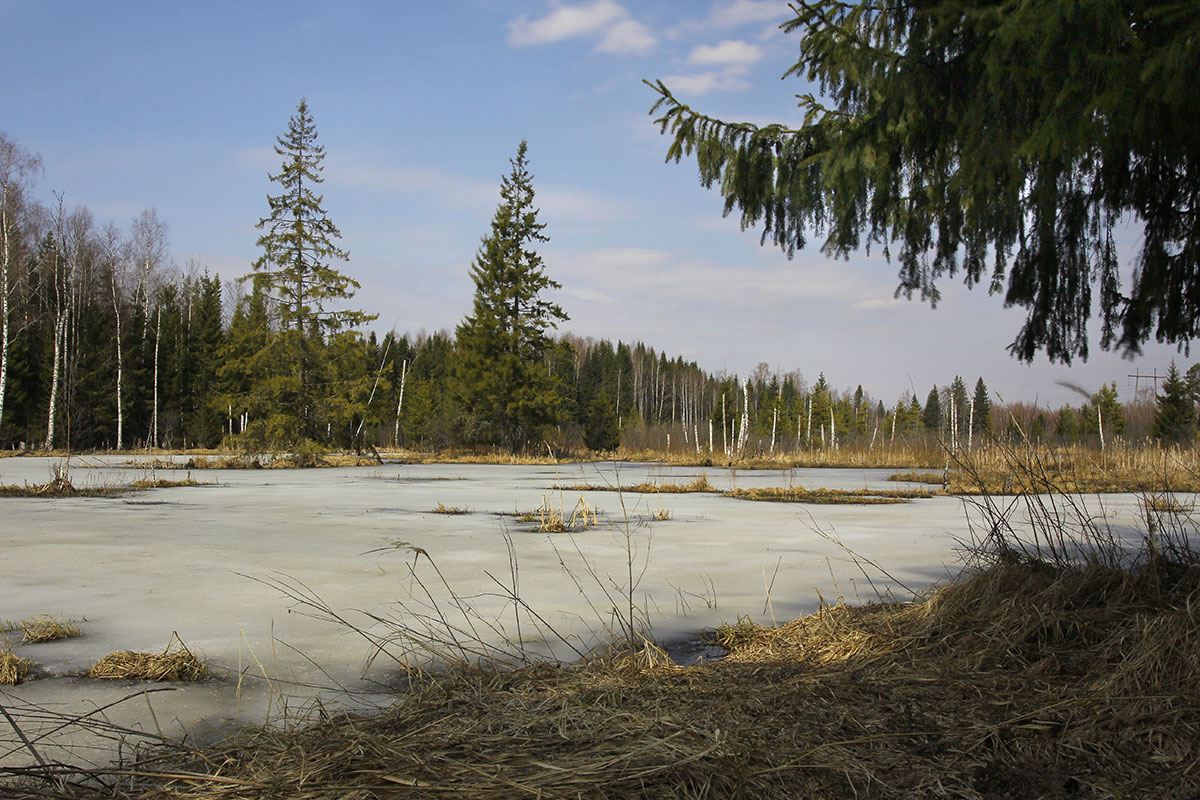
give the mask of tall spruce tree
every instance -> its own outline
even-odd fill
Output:
[[[1162,384],[1162,393],[1156,399],[1157,407],[1153,421],[1152,436],[1165,443],[1184,444],[1194,440],[1197,433],[1197,419],[1195,407],[1186,385],[1173,361]]]
[[[982,378],[978,377],[974,390],[973,401],[972,431],[978,436],[992,432],[993,428],[991,417],[991,410],[992,406],[988,390]]]
[[[349,254],[334,243],[342,236],[322,206],[323,198],[314,191],[322,181],[324,148],[317,144],[317,129],[304,98],[290,120],[286,136],[278,137],[275,151],[283,160],[280,173],[268,177],[282,188],[281,194],[268,196],[270,214],[257,224],[264,233],[257,241],[264,253],[254,264],[255,291],[263,292],[272,302],[280,323],[279,341],[273,343],[285,368],[277,376],[280,411],[294,420],[294,426],[281,419],[275,429],[292,433],[289,438],[319,438],[323,433],[330,398],[319,387],[326,385],[325,336],[349,326],[359,325],[376,318],[361,311],[329,308],[330,303],[351,298],[360,284],[334,267],[335,262],[348,260]]]
[[[922,423],[925,430],[937,434],[939,433],[943,417],[941,403],[939,393],[935,385],[929,392],[922,414]]]
[[[937,302],[937,279],[961,272],[968,286],[983,283],[1027,311],[1027,319],[1009,349],[1024,361],[1043,351],[1054,361],[1087,355],[1094,289],[1098,290],[1103,346],[1134,351],[1152,335],[1161,341],[1185,342],[1200,335],[1200,127],[1193,122],[1200,103],[1200,4],[1192,0],[1142,0],[1135,2],[900,0],[884,3],[813,0],[794,4],[783,31],[800,33],[799,59],[785,75],[805,78],[815,88],[800,96],[803,125],[730,123],[698,113],[674,97],[663,82],[656,83],[661,130],[672,137],[667,160],[695,155],[701,185],[720,188],[726,213],[740,211],[743,227],[762,223],[762,236],[791,254],[811,235],[824,236],[824,252],[841,256],[873,244],[898,250],[900,291]],[[1133,286],[1122,289],[1113,226],[1132,215],[1144,226]]]
[[[542,258],[534,247],[548,240],[534,204],[534,191],[526,157],[527,142],[521,141],[509,174],[501,178],[501,201],[495,213],[489,234],[484,237],[470,272],[476,288],[472,312],[457,328],[456,392],[465,410],[464,433],[471,442],[503,445],[513,453],[521,450],[546,427],[559,419],[561,394],[544,360],[550,341],[547,332],[568,318],[560,306],[541,298],[542,291],[561,287],[544,273]]]

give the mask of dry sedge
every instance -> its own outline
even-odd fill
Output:
[[[6,644],[1,644],[0,649],[0,685],[15,685],[27,680],[33,662],[21,658],[11,651]]]
[[[431,513],[449,515],[463,515],[471,513],[468,507],[460,507],[446,506],[439,501],[436,506],[431,511]]]
[[[888,481],[899,482],[911,482],[938,485],[943,485],[947,479],[946,473],[909,471],[909,472],[894,473],[887,478]]]
[[[77,626],[69,621],[65,621],[45,616],[22,621],[15,626],[23,632],[22,642],[37,643],[64,639],[79,636],[81,632]]]
[[[919,603],[827,607],[773,630],[746,623],[716,632],[729,654],[722,662],[676,668],[656,649],[562,666],[542,664],[509,671],[462,666],[422,677],[388,711],[368,718],[341,715],[307,727],[252,732],[203,751],[130,765],[110,790],[80,797],[134,798],[285,797],[306,800],[383,797],[490,798],[929,798],[1195,797],[1200,790],[1197,743],[1200,736],[1200,574],[1164,577],[1095,568],[1060,572],[1042,564],[1003,562],[941,588]]]
[[[118,651],[105,656],[88,671],[87,677],[98,679],[136,679],[154,681],[171,681],[192,682],[206,680],[209,676],[208,669],[176,636],[163,652],[155,654],[126,651]]]
[[[618,491],[630,493],[652,494],[663,493],[714,493],[718,491],[708,480],[706,475],[701,475],[689,483],[682,484],[672,483],[652,483],[646,482],[633,485],[605,484],[582,484],[571,486],[555,487],[556,490],[569,491]]]
[[[890,504],[907,502],[912,499],[926,499],[935,495],[927,490],[849,490],[811,489],[792,487],[771,487],[769,488],[735,489],[722,493],[728,497],[746,500],[776,502],[789,502],[819,504]]]

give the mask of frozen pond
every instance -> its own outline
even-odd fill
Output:
[[[954,570],[956,539],[967,535],[966,507],[958,498],[934,498],[896,505],[815,505],[751,502],[709,494],[647,495],[587,492],[583,499],[601,512],[601,525],[575,534],[539,534],[511,515],[549,504],[570,514],[581,494],[552,487],[576,484],[686,483],[703,474],[717,488],[789,485],[846,489],[904,488],[886,480],[891,470],[835,469],[756,472],[624,464],[521,466],[387,464],[379,467],[296,470],[197,470],[192,477],[215,485],[159,489],[113,498],[32,499],[0,497],[0,619],[19,620],[45,614],[79,621],[82,637],[18,648],[47,677],[2,690],[0,704],[31,718],[39,709],[81,714],[142,691],[136,682],[100,682],[76,677],[103,656],[116,650],[161,651],[175,632],[223,677],[122,702],[97,714],[120,725],[204,738],[240,722],[252,723],[314,702],[361,707],[383,702],[399,671],[386,656],[370,661],[370,642],[348,628],[307,616],[273,581],[310,591],[337,613],[371,633],[384,633],[368,614],[412,623],[412,612],[444,613],[463,628],[446,585],[480,611],[473,635],[513,651],[551,652],[564,659],[594,644],[623,612],[632,561],[634,603],[648,614],[655,639],[672,642],[694,639],[698,631],[745,616],[761,621],[785,621],[843,595],[849,603],[876,599],[880,591],[904,597]],[[75,458],[69,475],[76,486],[127,484],[150,473],[120,466],[129,459]],[[0,458],[0,483],[46,483],[61,461],[41,458]],[[510,547],[523,601],[546,622],[541,631],[503,595],[499,583],[511,585]],[[1137,508],[1131,495],[1105,498],[1105,513],[1131,519]],[[0,730],[0,762],[28,757],[7,731]],[[881,564],[898,585],[866,566],[872,586],[846,549]],[[470,509],[463,516],[430,513],[437,505]],[[48,737],[38,743],[51,757],[57,739]],[[184,472],[160,470],[155,477],[180,479]],[[96,759],[105,759],[105,742],[98,742]],[[670,518],[653,522],[661,507]]]

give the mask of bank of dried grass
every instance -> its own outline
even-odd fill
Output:
[[[391,709],[371,718],[341,715],[300,729],[249,731],[214,748],[123,769],[119,783],[94,796],[125,798],[422,798],[629,797],[879,798],[1194,797],[1200,788],[1200,576],[1193,567],[1173,576],[1091,566],[1071,570],[1005,558],[937,589],[917,602],[830,606],[774,629],[743,622],[714,634],[729,653],[725,660],[687,668],[673,666],[657,648],[562,666],[539,664],[508,671],[461,665],[437,674],[422,673]]]
[[[161,653],[146,653],[123,650],[108,654],[98,661],[87,673],[87,677],[95,679],[194,682],[206,680],[209,676],[208,667],[176,635]]]

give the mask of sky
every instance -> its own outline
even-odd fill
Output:
[[[351,258],[341,269],[362,284],[351,306],[379,315],[375,331],[451,331],[471,309],[470,265],[499,201],[499,185],[521,140],[527,140],[540,220],[551,240],[540,249],[548,275],[563,287],[551,296],[571,317],[559,330],[597,339],[639,341],[715,373],[748,375],[759,363],[850,391],[857,385],[889,406],[909,390],[923,401],[931,386],[982,377],[995,397],[1053,408],[1083,400],[1063,382],[1089,390],[1114,381],[1125,401],[1148,383],[1129,376],[1191,365],[1186,355],[1152,341],[1133,361],[1094,346],[1086,364],[1019,363],[1007,353],[1025,312],[1003,307],[1002,298],[946,278],[938,306],[895,298],[897,267],[875,252],[832,261],[811,245],[791,259],[721,213],[722,198],[698,184],[694,162],[665,163],[668,144],[648,113],[657,96],[642,80],[662,79],[683,102],[723,120],[800,123],[795,97],[810,87],[783,74],[798,58],[798,39],[777,29],[789,16],[787,3],[768,0],[497,0],[294,2],[125,2],[0,0],[1,132],[45,161],[35,195],[50,203],[53,191],[124,228],[150,207],[168,224],[171,255],[179,269],[206,269],[228,281],[249,273],[279,158],[272,149],[302,97],[307,99],[325,149],[324,206]],[[1136,247],[1139,232],[1130,226],[1117,232],[1127,252]]]

